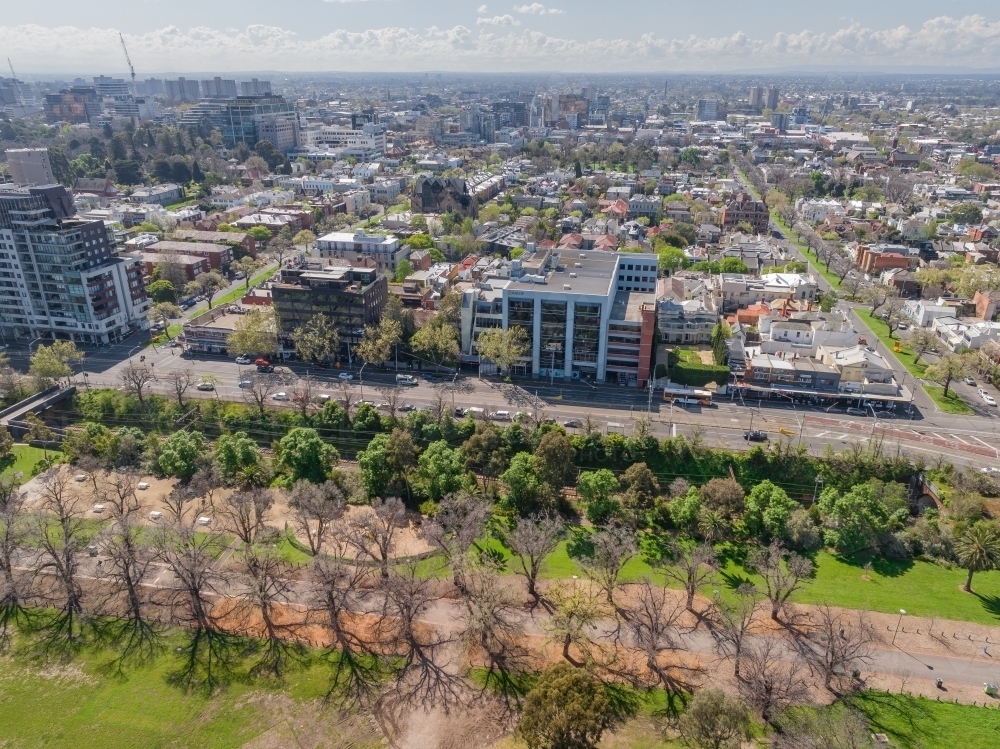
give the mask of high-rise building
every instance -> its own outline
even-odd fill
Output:
[[[189,80],[181,77],[174,81],[170,80],[165,81],[166,96],[174,101],[181,102],[196,102],[200,97],[200,91],[198,81],[194,80]]]
[[[82,124],[93,123],[100,117],[102,105],[95,88],[91,86],[74,86],[58,93],[45,95],[45,107],[46,118],[49,123],[64,122],[71,124]]]
[[[279,114],[263,114],[255,116],[256,134],[257,141],[268,141],[278,150],[285,153],[299,146],[299,128],[297,116],[294,112]]]
[[[163,79],[150,78],[139,84],[142,88],[141,92],[147,96],[163,96],[166,92]]]
[[[28,186],[51,185],[57,182],[53,175],[47,148],[27,148],[23,149],[9,149],[5,151],[13,182],[19,186]]]
[[[711,99],[700,99],[698,102],[698,107],[696,119],[699,121],[709,121],[713,122],[718,120],[718,100],[713,98]]]
[[[240,96],[270,96],[272,92],[270,81],[262,81],[254,78],[249,81],[240,82]]]
[[[259,140],[257,129],[259,117],[265,115],[294,114],[294,107],[281,96],[240,96],[226,102],[221,114],[221,129],[224,145],[228,148],[232,148],[242,142],[252,148]]]
[[[767,87],[766,99],[765,104],[767,109],[776,110],[780,99],[779,96],[779,91],[777,86],[773,85]]]
[[[133,92],[129,84],[123,78],[113,78],[101,75],[93,77],[93,83],[99,97],[103,99],[126,100],[132,98]]]
[[[214,79],[201,81],[201,95],[206,98],[235,98],[237,95],[237,86],[235,80],[226,79],[216,76]]]
[[[762,110],[764,103],[764,91],[763,87],[759,85],[755,85],[750,88],[750,93],[748,101],[748,104],[751,109]]]
[[[59,339],[95,344],[115,343],[131,331],[147,327],[148,302],[142,277],[141,261],[135,256],[116,256],[104,222],[84,220],[75,216],[72,196],[62,185],[0,190],[0,327],[6,336],[24,339]]]
[[[523,102],[517,102],[503,101],[501,102],[494,102],[492,106],[496,121],[496,128],[513,127],[528,127],[528,116],[527,105]]]

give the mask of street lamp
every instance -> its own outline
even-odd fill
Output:
[[[550,375],[550,387],[554,386],[554,365],[555,355],[557,351],[561,351],[562,347],[559,343],[551,343],[545,347],[551,352]]]
[[[901,623],[902,616],[906,614],[905,608],[899,610],[900,615],[897,624],[896,630],[894,631],[894,635],[891,642],[891,646],[893,645]]]
[[[368,362],[365,362],[362,366],[359,371],[359,380],[361,400],[364,401],[363,394],[363,371]]]
[[[821,475],[816,475],[814,485],[814,490],[812,502],[815,503],[822,492],[824,487],[824,481]]]

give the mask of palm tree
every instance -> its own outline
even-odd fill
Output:
[[[962,567],[968,570],[968,575],[963,589],[967,592],[971,592],[971,583],[974,572],[991,570],[1000,567],[1000,533],[993,527],[984,523],[977,523],[968,529],[956,542],[956,553],[958,560]]]

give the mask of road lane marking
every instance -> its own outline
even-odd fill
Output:
[[[818,433],[814,436],[818,438],[819,438],[823,437],[829,433],[829,431],[824,431],[819,433]]]
[[[954,439],[959,441],[967,445],[973,444],[969,442],[954,434],[950,434]]]
[[[995,445],[992,445],[982,440],[977,437],[973,436],[972,438],[977,441],[981,443],[983,445],[991,449],[996,449]]]

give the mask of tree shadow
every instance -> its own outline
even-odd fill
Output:
[[[870,569],[880,576],[891,578],[904,575],[912,569],[914,565],[913,560],[894,560],[865,553],[859,553],[850,555],[837,555],[837,559],[847,565],[864,569]]]
[[[983,595],[973,591],[973,593],[980,601],[984,609],[992,615],[1000,617],[1000,596],[988,595]]]
[[[846,704],[863,713],[867,719],[873,732],[886,734],[906,749],[916,749],[924,746],[924,732],[918,724],[918,720],[932,720],[934,716],[922,706],[922,698],[911,698],[883,692],[866,691],[844,700]],[[896,716],[905,723],[905,728],[900,728],[898,724],[892,724],[887,720],[891,716]]]

